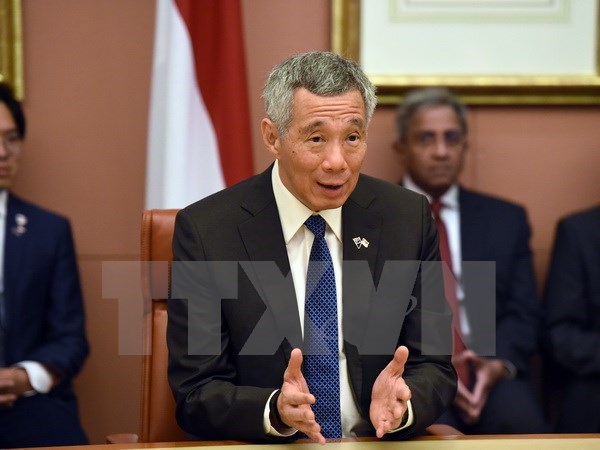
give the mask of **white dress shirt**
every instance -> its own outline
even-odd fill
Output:
[[[456,279],[456,294],[458,302],[459,320],[460,330],[465,341],[469,342],[470,332],[469,322],[464,304],[464,292],[462,280],[462,259],[460,225],[460,217],[459,188],[457,184],[453,184],[439,199],[443,205],[440,214],[442,220],[446,228],[451,256],[452,262],[452,270]],[[415,183],[407,174],[403,179],[403,186],[409,189],[426,196],[431,204],[432,197],[418,186]]]
[[[278,209],[296,294],[298,310],[302,329],[304,332],[304,316],[306,277],[311,250],[314,239],[313,233],[303,224],[314,213],[294,196],[283,184],[280,178],[278,168],[278,164],[276,160],[272,172],[272,183],[274,194]],[[353,395],[348,370],[346,357],[343,348],[342,311],[342,265],[343,257],[341,207],[335,209],[323,210],[318,213],[326,220],[325,238],[331,255],[335,274],[338,317],[338,333],[340,392],[342,432],[342,437],[353,437],[364,435],[370,429],[370,425],[360,414]],[[408,412],[408,421],[400,429],[410,426],[413,421],[412,408],[409,401]],[[279,435],[273,428],[269,426],[267,433]],[[268,404],[265,416],[268,424]]]

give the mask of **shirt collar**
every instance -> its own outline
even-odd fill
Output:
[[[459,210],[459,188],[457,183],[453,183],[450,187],[440,198],[440,200],[445,207],[455,210]],[[418,186],[412,179],[409,175],[405,175],[402,182],[405,187],[413,191],[421,194],[426,196],[429,202],[431,203],[432,197]]]
[[[6,189],[2,189],[1,191],[0,189],[0,218],[5,217],[6,217],[7,211],[8,196],[8,192]]]
[[[317,213],[312,211],[296,198],[284,185],[279,175],[278,162],[276,159],[273,167],[272,174],[272,185],[275,198],[279,213],[281,223],[286,244],[290,241],[307,219],[312,215]],[[342,206],[334,209],[323,210],[318,212],[325,220],[339,241],[341,242],[341,212]]]

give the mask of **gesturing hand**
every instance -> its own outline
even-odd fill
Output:
[[[277,400],[277,406],[281,420],[285,424],[302,432],[312,439],[320,444],[325,444],[325,439],[321,433],[320,425],[316,422],[314,413],[310,405],[315,404],[315,397],[310,393],[305,379],[301,371],[301,367],[303,359],[302,353],[300,349],[293,349],[284,376],[283,383],[279,397]]]
[[[404,346],[400,346],[395,352],[393,359],[382,371],[375,381],[373,388],[370,409],[370,419],[376,431],[376,436],[380,438],[389,431],[399,427],[403,417],[407,409],[407,403],[411,397],[411,393],[402,376],[408,356],[408,349]]]

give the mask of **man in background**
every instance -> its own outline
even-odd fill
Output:
[[[67,220],[19,198],[9,190],[17,173],[26,129],[26,122],[21,105],[14,96],[9,86],[0,83],[0,420],[0,448],[57,446],[87,444],[87,439],[79,422],[77,403],[71,387],[71,379],[79,372],[88,353],[88,346],[84,329],[84,310],[70,226]]]
[[[600,400],[600,205],[587,210],[572,214],[560,221],[557,228],[550,268],[544,295],[544,340],[547,359],[552,363],[549,376],[550,380],[557,383],[560,398],[557,431],[569,433],[600,433],[600,416],[597,409]]]
[[[435,421],[453,398],[456,386],[449,353],[441,353],[440,347],[425,349],[426,334],[439,334],[439,343],[450,341],[450,315],[445,302],[440,270],[437,283],[419,263],[439,260],[435,229],[426,198],[394,185],[359,173],[367,148],[367,128],[376,104],[375,88],[356,63],[329,52],[310,52],[288,58],[272,70],[263,92],[267,117],[261,122],[263,142],[275,161],[266,171],[184,208],[178,213],[174,230],[172,290],[168,305],[169,380],[177,402],[177,419],[182,429],[203,439],[231,439],[270,442],[283,442],[307,436],[320,443],[341,437],[372,436],[389,439],[405,439],[418,434]],[[399,289],[387,289],[399,278],[392,272],[398,260],[415,269]],[[425,299],[420,281],[430,282],[431,298]],[[219,262],[233,262],[228,273],[220,272]],[[363,337],[377,335],[373,347],[365,346]],[[254,337],[261,343],[247,351]],[[211,350],[201,346],[216,339]],[[369,323],[371,315],[380,319]]]
[[[453,362],[459,376],[458,391],[452,406],[439,420],[469,434],[500,433],[539,433],[548,431],[530,381],[530,358],[537,347],[539,327],[539,313],[529,240],[530,230],[524,209],[511,203],[465,189],[458,182],[468,145],[468,125],[466,107],[446,89],[428,88],[413,91],[407,94],[398,109],[396,149],[406,173],[401,184],[414,191],[426,195],[430,202],[440,237],[440,252],[446,267],[446,296],[454,312],[454,349]],[[474,349],[485,347],[482,343],[489,340],[490,326],[484,319],[495,312],[488,310],[490,301],[472,294],[477,280],[469,279],[464,261],[495,261],[496,307],[495,311],[496,355],[492,356],[478,354]]]

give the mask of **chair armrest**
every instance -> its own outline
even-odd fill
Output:
[[[132,433],[120,433],[116,434],[106,435],[106,444],[116,444],[135,443],[139,443],[139,435]]]

